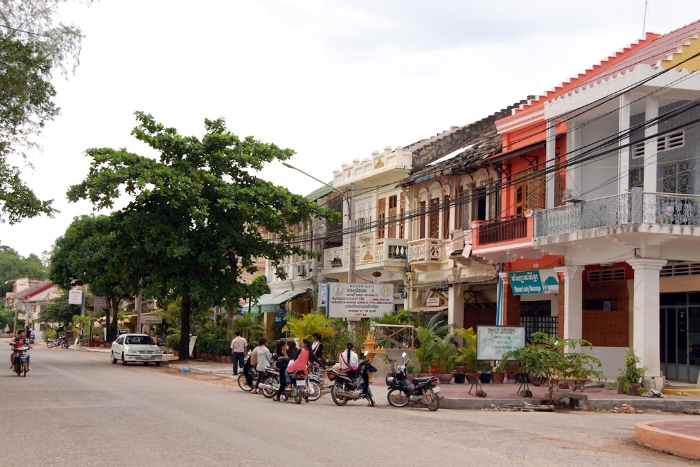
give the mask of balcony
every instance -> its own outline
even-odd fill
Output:
[[[534,221],[532,211],[528,210],[524,217],[510,218],[491,222],[477,221],[472,222],[472,254],[496,263],[501,262],[509,262],[519,258],[537,258],[539,253],[534,250],[532,241]]]
[[[384,239],[371,240],[356,246],[355,255],[356,268],[366,265],[375,265],[387,262],[398,263],[404,263],[407,261],[408,251],[407,241],[403,239],[384,238]],[[341,268],[346,270],[349,264],[350,250],[348,246],[342,246],[324,250],[324,269],[328,269]]]
[[[617,195],[576,203],[572,203],[552,209],[537,211],[535,215],[535,237],[547,237],[564,235],[590,229],[631,224],[648,224],[688,226],[700,226],[700,196],[684,195],[669,193],[645,193],[635,189],[632,193]],[[660,231],[668,230],[660,226]]]
[[[446,251],[444,245],[444,241],[439,239],[429,238],[427,239],[416,240],[408,243],[408,262],[411,264],[415,264],[436,262],[440,262],[446,259]]]

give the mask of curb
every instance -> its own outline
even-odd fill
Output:
[[[700,459],[700,438],[662,429],[666,424],[677,423],[673,421],[652,421],[648,422],[639,423],[635,425],[635,441],[642,445],[683,457],[696,460]],[[700,426],[700,421],[688,421],[687,423]]]

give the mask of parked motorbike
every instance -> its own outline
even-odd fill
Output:
[[[258,374],[256,370],[250,363],[250,353],[244,357],[243,372],[238,377],[238,384],[241,389],[249,393],[254,388],[258,378]]]
[[[29,347],[26,345],[22,345],[24,346],[14,348],[14,370],[19,377],[21,373],[25,378],[29,369],[28,358],[28,351]]]
[[[304,375],[303,371],[300,370],[293,374],[290,374],[291,386],[286,388],[283,396],[285,400],[294,399],[295,403],[300,404],[302,398],[309,402],[309,392],[307,386],[307,379]],[[262,391],[264,397],[271,398],[275,396],[279,390],[280,380],[280,373],[278,369],[271,366],[265,367],[265,374],[262,381],[258,386]],[[320,387],[317,392],[320,394]]]
[[[48,348],[57,347],[62,347],[63,349],[67,349],[69,348],[68,341],[65,335],[62,335],[57,338],[47,340],[47,346]]]
[[[331,370],[328,371],[328,376],[332,383],[331,392],[331,396],[335,404],[339,406],[346,405],[349,400],[367,399],[371,407],[375,405],[369,385],[369,372],[377,372],[377,368],[371,365],[370,361],[365,359],[359,365],[355,376],[352,378],[346,372]],[[367,357],[367,351],[363,355]]]
[[[426,407],[433,412],[439,409],[441,392],[438,383],[438,378],[434,376],[414,378],[412,382],[408,381],[406,375],[406,363],[403,359],[402,362],[396,370],[389,373],[386,378],[386,382],[389,389],[387,396],[389,404],[396,407],[404,407],[409,404],[417,406]],[[407,353],[403,352],[401,357],[405,359]]]

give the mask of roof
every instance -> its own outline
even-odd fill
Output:
[[[28,300],[37,295],[47,290],[51,289],[54,285],[53,281],[49,280],[45,280],[29,288],[22,291],[16,293],[6,298],[18,300]]]
[[[257,299],[256,305],[261,307],[261,312],[277,312],[279,305],[300,295],[307,293],[307,289],[299,289],[297,290],[290,290],[277,294],[264,294]]]
[[[323,185],[317,189],[305,196],[306,199],[310,201],[316,201],[332,192],[333,191],[332,187],[333,183],[332,181],[327,184],[331,186]]]
[[[502,143],[501,135],[497,132],[495,122],[511,112],[514,106],[510,106],[485,118],[460,128],[462,133],[461,144],[458,148],[454,148],[449,152],[443,154],[422,167],[414,168],[411,175],[400,181],[399,186],[408,186],[425,181],[438,176],[468,173],[486,164],[487,159],[501,151]],[[444,160],[439,161],[440,157]]]

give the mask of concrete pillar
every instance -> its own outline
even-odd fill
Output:
[[[448,294],[448,323],[453,324],[457,328],[464,328],[464,305],[463,284],[453,284],[449,287]]]
[[[629,186],[629,136],[621,139],[619,143],[618,178],[618,194],[626,193]],[[619,97],[619,133],[627,135],[630,124],[630,97],[628,92]]]
[[[503,278],[503,286],[502,291],[503,295],[502,304],[502,323],[495,323],[497,324],[501,324],[505,326],[521,326],[521,320],[520,297],[513,294],[512,289],[507,273],[499,273],[499,276]]]
[[[552,119],[547,122],[546,154],[546,165],[548,172],[546,176],[546,209],[551,209],[555,207],[555,201],[554,197],[555,193],[555,186],[556,174],[552,170],[555,164],[556,160],[556,120]]]
[[[657,192],[657,138],[650,138],[645,141],[644,148],[644,192],[653,193]],[[649,121],[658,117],[658,109],[659,105],[657,96],[648,96],[646,99],[645,120]],[[648,126],[645,130],[645,137],[653,136],[658,134],[658,124]]]
[[[659,275],[660,269],[666,264],[666,260],[634,258],[626,261],[634,268],[633,327],[633,349],[635,353],[641,360],[641,366],[649,367],[646,376],[660,376],[660,332],[659,309],[660,294]]]
[[[555,272],[561,273],[564,279],[564,314],[563,339],[582,339],[582,275],[584,268],[577,266],[554,267]]]

